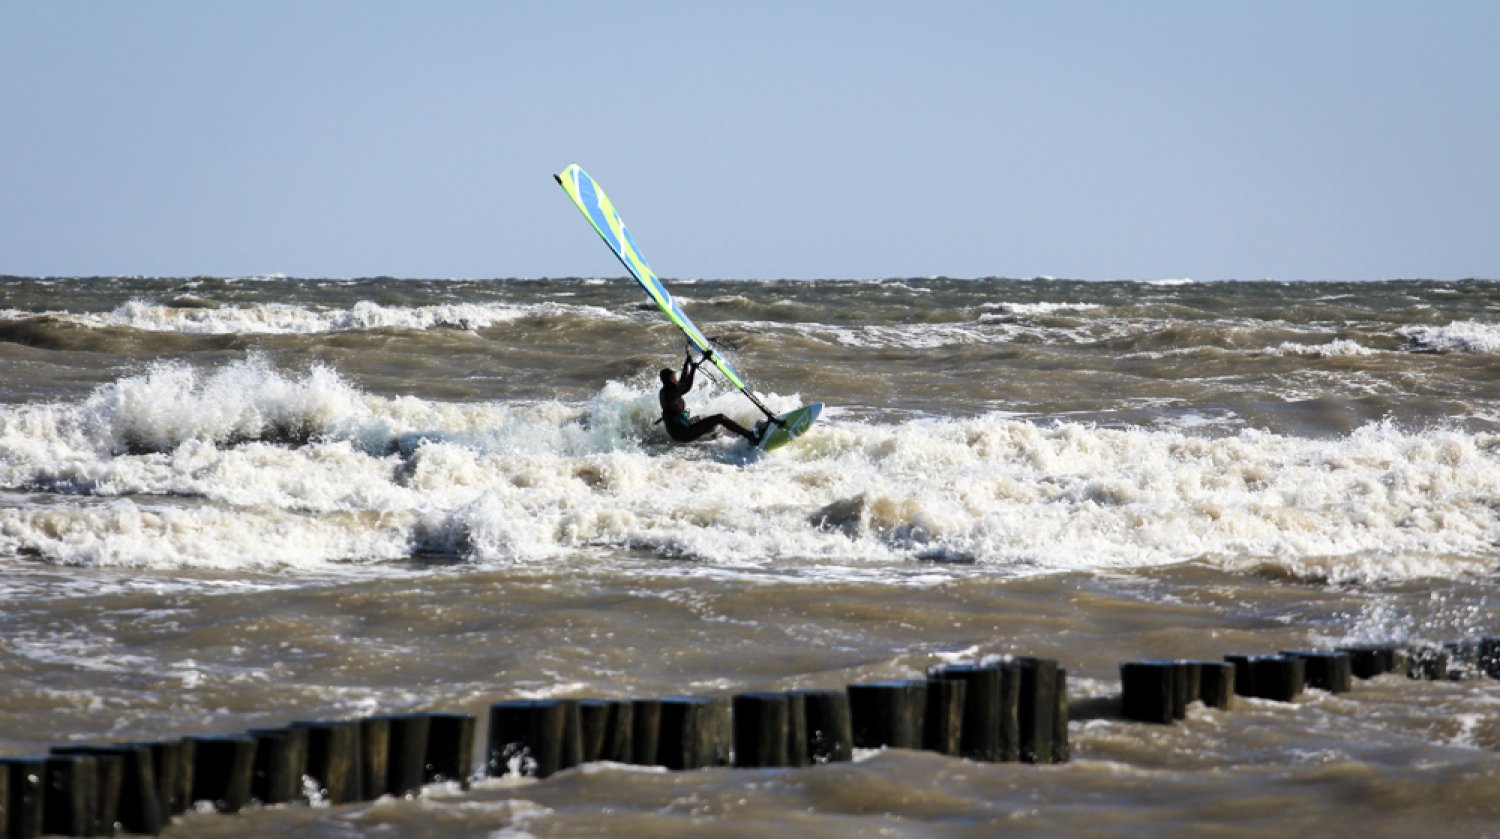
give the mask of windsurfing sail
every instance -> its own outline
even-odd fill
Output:
[[[712,350],[712,344],[685,313],[650,267],[611,201],[597,182],[575,163],[553,176],[625,267],[671,322],[683,332],[689,344],[700,352]],[[774,415],[764,407],[750,390],[748,384],[716,351],[711,360],[729,382],[742,391],[769,417]]]

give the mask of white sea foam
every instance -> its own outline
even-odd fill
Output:
[[[441,327],[476,330],[526,317],[574,312],[592,317],[620,317],[604,309],[551,303],[524,305],[502,304],[438,304],[418,306],[389,306],[363,300],[346,309],[270,303],[257,305],[210,308],[165,305],[135,299],[107,313],[50,312],[45,314],[92,328],[121,327],[145,331],[193,334],[309,334],[371,329],[424,330]],[[0,315],[12,319],[35,314],[10,311]]]
[[[1348,339],[1336,339],[1324,344],[1303,344],[1291,342],[1284,342],[1277,347],[1266,350],[1268,355],[1294,355],[1316,357],[1353,357],[1374,355],[1377,351]]]
[[[1030,574],[1073,569],[1129,569],[1200,559],[1234,568],[1269,566],[1318,579],[1398,579],[1494,570],[1500,538],[1500,435],[1370,425],[1340,439],[1308,439],[1247,430],[1205,433],[1177,428],[1102,429],[1073,422],[1045,427],[1002,415],[869,426],[831,414],[805,440],[773,454],[752,456],[730,439],[670,449],[653,426],[656,399],[650,389],[612,383],[586,404],[457,404],[367,395],[326,367],[291,373],[254,358],[206,372],[168,363],[101,388],[81,403],[0,407],[0,489],[53,491],[51,503],[14,502],[0,509],[0,555],[33,555],[59,563],[208,568],[349,568],[430,551],[462,555],[477,563],[536,563],[625,550],[695,560],[704,572],[938,580],[952,573]],[[754,419],[735,394],[695,392],[695,408]],[[800,400],[771,393],[770,406],[785,411]],[[962,565],[917,562],[922,558],[963,558]]]
[[[1401,327],[1398,332],[1420,348],[1445,352],[1465,352],[1485,354],[1500,354],[1500,323],[1467,320],[1452,322],[1444,326],[1412,325]]]
[[[992,302],[983,304],[981,308],[987,310],[997,310],[1006,314],[1021,315],[1046,315],[1060,312],[1087,311],[1102,308],[1101,304],[1064,302],[1049,302],[1043,301],[1034,303]]]

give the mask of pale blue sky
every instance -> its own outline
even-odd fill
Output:
[[[0,273],[475,277],[617,275],[623,273],[549,175],[577,160],[608,190],[655,268],[665,277],[1055,276],[1088,278],[1341,279],[1500,277],[1500,2],[537,2],[0,2]]]

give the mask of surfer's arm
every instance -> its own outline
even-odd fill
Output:
[[[678,394],[684,394],[691,390],[697,366],[693,361],[690,354],[686,358],[683,369],[679,377],[678,388]]]

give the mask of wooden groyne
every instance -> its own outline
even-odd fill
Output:
[[[319,802],[331,805],[417,794],[429,783],[454,783],[465,789],[476,776],[544,778],[574,766],[601,761],[689,770],[711,767],[799,767],[853,760],[854,749],[917,748],[983,762],[1059,763],[1069,760],[1067,671],[1050,658],[1008,657],[983,663],[935,665],[923,679],[860,682],[839,690],[748,691],[729,698],[690,696],[637,699],[501,700],[489,707],[486,739],[476,756],[477,719],[471,714],[432,712],[375,715],[357,719],[306,720],[234,734],[57,746],[47,755],[0,757],[0,837],[156,835],[176,816],[192,809],[235,813],[249,806]],[[1193,703],[1230,711],[1237,696],[1289,702],[1309,687],[1338,694],[1352,689],[1352,681],[1395,672],[1418,680],[1500,675],[1500,636],[1434,647],[1368,645],[1326,650],[1229,653],[1221,660],[1148,659],[1121,664],[1120,716],[1135,721],[1170,725]]]

